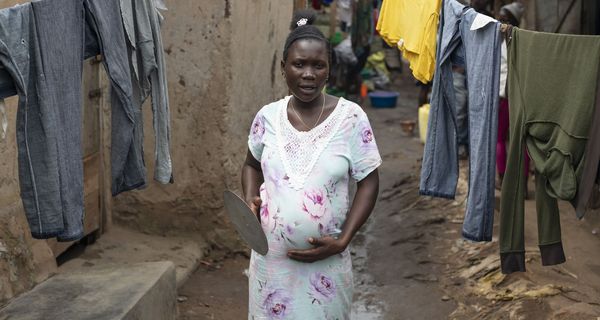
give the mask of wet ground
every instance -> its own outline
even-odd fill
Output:
[[[395,79],[395,86],[401,95],[397,107],[392,109],[375,109],[365,106],[371,120],[384,162],[380,169],[381,189],[379,201],[372,216],[351,244],[355,276],[355,301],[353,305],[352,319],[600,319],[600,221],[598,212],[589,213],[585,221],[578,221],[568,204],[561,203],[563,239],[568,262],[560,266],[542,267],[536,244],[535,203],[532,199],[526,203],[527,272],[505,276],[499,272],[499,258],[497,236],[498,220],[496,216],[494,241],[488,243],[478,244],[462,240],[460,234],[467,187],[465,174],[467,162],[461,163],[461,173],[456,200],[450,201],[418,196],[418,180],[423,147],[416,135],[405,135],[400,128],[400,121],[417,118],[416,98],[417,90],[409,76],[403,75]],[[218,252],[201,263],[200,267],[180,290],[180,320],[203,319],[243,319],[247,317],[247,279],[244,273],[249,263],[247,252],[227,253]]]

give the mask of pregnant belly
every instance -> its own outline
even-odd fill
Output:
[[[308,241],[309,238],[319,238],[326,234],[326,226],[331,224],[329,219],[322,221],[323,219],[313,219],[304,215],[275,215],[277,216],[269,217],[266,222],[263,216],[262,225],[268,240],[270,252],[277,252],[284,253],[291,249],[308,249],[313,247]]]

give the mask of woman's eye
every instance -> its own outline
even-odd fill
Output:
[[[318,64],[317,63],[316,68],[321,69],[325,68],[325,65],[321,64]]]
[[[298,67],[302,67],[302,63],[297,63],[299,62],[293,64],[295,65],[293,66]]]

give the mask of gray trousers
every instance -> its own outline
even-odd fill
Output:
[[[155,166],[154,179],[162,184],[173,183],[172,163],[170,153],[170,116],[167,83],[166,67],[161,32],[161,17],[157,7],[158,3],[153,0],[120,0],[122,17],[131,53],[130,58],[133,70],[139,90],[139,95],[135,95],[138,100],[133,103],[141,106],[148,97],[152,98],[153,125],[155,133]],[[130,149],[130,157],[136,158],[142,148],[141,144]],[[141,125],[135,129],[135,136],[141,140],[143,136]]]
[[[81,136],[82,71],[84,31],[82,0],[54,0],[35,2],[0,10],[0,61],[11,76],[18,91],[19,101],[17,116],[17,140],[21,196],[33,238],[41,239],[57,237],[59,241],[72,241],[83,237],[83,174]]]
[[[464,50],[467,74],[468,93],[469,163],[469,193],[462,234],[465,238],[475,241],[491,241],[492,235],[494,207],[495,151],[497,128],[498,99],[500,64],[500,43],[499,23],[492,22],[480,29],[471,31],[470,27],[477,14],[474,10],[468,9],[455,0],[444,0],[440,18],[439,37],[440,41],[437,48],[437,65],[433,83],[430,115],[421,175],[420,194],[454,199],[458,178],[457,113],[457,103],[453,83],[451,56],[458,50]]]
[[[141,154],[130,155],[130,150],[142,142],[134,141],[134,129],[138,126],[142,126],[139,106],[134,107],[132,78],[124,28],[121,22],[121,13],[119,0],[85,0],[86,17],[88,26],[88,33],[86,43],[88,54],[93,53],[94,49],[103,55],[103,63],[111,83],[111,161],[112,183],[112,194],[116,195],[122,192],[146,186],[146,179],[145,168]]]

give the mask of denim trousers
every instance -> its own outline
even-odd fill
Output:
[[[477,13],[472,9],[468,9],[455,0],[444,0],[439,27],[436,68],[433,84],[429,122],[421,175],[420,194],[454,199],[458,177],[457,101],[453,83],[452,58],[457,52],[463,51],[466,71],[468,95],[469,163],[469,191],[462,235],[467,239],[475,241],[491,241],[492,236],[494,208],[495,152],[497,129],[497,120],[500,62],[500,40],[499,23],[491,22],[477,30],[470,30]]]
[[[0,62],[4,65],[15,84],[19,98],[17,117],[17,135],[19,175],[22,200],[32,236],[39,239],[57,237],[59,241],[72,241],[83,237],[83,171],[81,137],[82,113],[82,70],[84,42],[84,29],[82,0],[45,0],[0,10]]]
[[[141,154],[130,155],[130,149],[134,148],[135,143],[134,136],[134,129],[139,125],[138,113],[134,107],[133,98],[133,87],[125,31],[121,19],[121,13],[119,0],[85,0],[86,17],[88,26],[87,42],[88,51],[95,49],[103,55],[103,63],[111,84],[111,152],[112,194],[116,195],[122,192],[140,188],[146,185],[145,167]]]
[[[164,184],[173,182],[172,164],[170,152],[170,116],[167,83],[166,66],[161,33],[161,16],[158,9],[163,7],[157,2],[153,0],[120,0],[122,17],[130,49],[130,58],[135,78],[140,90],[135,104],[141,106],[149,96],[152,101],[153,124],[155,135],[155,165],[154,180]],[[130,155],[140,154],[141,144],[130,149]],[[135,135],[141,141],[143,137],[142,126],[138,126]]]

